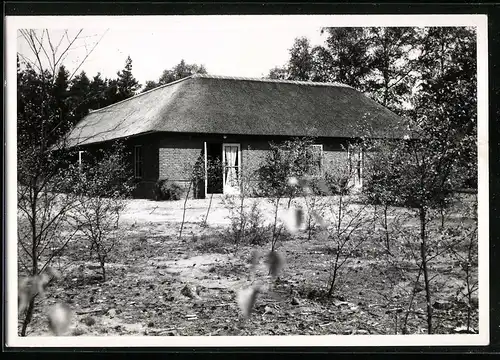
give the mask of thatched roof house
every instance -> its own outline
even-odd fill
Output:
[[[68,142],[70,146],[94,147],[116,139],[125,139],[134,150],[135,173],[142,186],[138,196],[150,197],[152,187],[157,180],[165,178],[182,183],[186,181],[186,164],[192,162],[202,153],[206,157],[220,157],[230,170],[222,174],[222,189],[211,189],[211,184],[206,184],[206,192],[229,192],[231,188],[227,174],[235,174],[257,166],[270,141],[299,136],[310,136],[315,138],[325,160],[341,156],[342,144],[349,140],[365,136],[381,138],[402,138],[405,132],[397,115],[353,88],[339,83],[320,83],[242,78],[202,75],[193,75],[92,112],[78,123],[69,135]]]

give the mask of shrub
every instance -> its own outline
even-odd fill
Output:
[[[169,181],[166,179],[158,180],[156,184],[157,200],[179,200],[183,197],[184,189],[177,183]]]
[[[267,242],[269,239],[269,226],[264,226],[263,223],[264,219],[260,205],[258,200],[255,200],[250,206],[248,210],[241,206],[237,199],[230,197],[223,198],[224,205],[229,211],[229,219],[231,223],[225,234],[226,239],[231,242],[237,244],[245,244],[260,245]]]
[[[227,248],[226,243],[219,238],[208,238],[210,239],[205,239],[200,242],[196,244],[195,249],[201,252],[206,253],[219,253],[224,254],[228,252]]]
[[[264,218],[260,207],[258,201],[254,201],[251,206],[249,211],[247,215],[247,226],[245,234],[245,238],[249,244],[254,245],[261,245],[265,243],[269,240],[269,226],[262,225]]]

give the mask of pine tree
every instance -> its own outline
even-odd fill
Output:
[[[71,122],[69,121],[68,117],[71,111],[69,101],[69,89],[70,85],[69,78],[70,74],[63,65],[60,66],[53,85],[52,90],[52,98],[55,116],[54,122],[56,123],[57,135],[58,137],[68,131],[71,126]]]
[[[137,90],[141,87],[138,81],[134,77],[132,73],[132,59],[128,55],[125,66],[123,70],[117,73],[118,76],[117,81],[117,97],[116,101],[120,101],[128,98],[134,96]]]
[[[96,110],[109,105],[106,97],[108,84],[107,85],[107,80],[102,78],[100,72],[95,76],[94,76],[90,84],[90,94],[89,109]]]
[[[105,100],[105,106],[107,106],[117,102],[121,100],[123,100],[119,98],[118,91],[117,79],[110,79],[106,78],[105,81],[106,87],[104,96]]]
[[[88,114],[89,107],[90,81],[85,72],[83,71],[72,79],[69,91],[72,115],[71,118],[71,123],[75,124],[85,116]]]

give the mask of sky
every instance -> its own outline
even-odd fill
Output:
[[[67,29],[70,38],[83,28],[79,38],[73,45],[63,63],[71,72],[84,70],[90,78],[100,72],[103,77],[116,77],[116,73],[124,67],[127,56],[131,56],[133,63],[133,74],[142,85],[148,80],[157,80],[164,69],[171,69],[183,59],[188,63],[204,64],[209,74],[245,77],[261,77],[267,75],[271,68],[284,65],[289,57],[289,51],[296,37],[305,36],[310,40],[312,46],[323,44],[325,38],[319,33],[322,26],[447,26],[470,25],[481,20],[467,15],[379,15],[270,15],[236,16],[232,15],[198,16],[115,16],[7,17],[7,28],[17,30],[17,52],[33,60],[33,54],[20,34],[19,29],[27,28],[36,29],[40,35],[43,29],[47,29],[53,43],[57,43]],[[79,68],[78,66],[100,38],[99,43]],[[68,39],[64,38],[58,53],[68,44]],[[45,47],[49,49],[46,36],[44,36]]]
[[[84,27],[79,39],[74,43],[64,64],[72,72],[100,38],[99,43],[77,72],[84,70],[88,76],[94,76],[99,72],[105,77],[116,77],[116,72],[124,67],[127,56],[133,60],[133,73],[142,85],[147,80],[157,80],[163,70],[172,68],[183,59],[188,63],[204,64],[209,74],[248,77],[261,77],[268,74],[271,68],[285,64],[289,56],[289,50],[296,37],[305,36],[310,39],[312,45],[323,44],[323,38],[320,34],[321,23],[310,19],[290,20],[273,17],[274,19],[247,20],[236,17],[218,17],[218,19],[204,19],[179,17],[167,17],[162,21],[153,21],[147,24],[136,22],[129,27],[119,23],[109,25],[106,29],[101,22],[97,28],[90,24]],[[33,54],[18,32],[17,50],[21,54],[33,59]],[[61,30],[52,28],[48,30],[53,43],[57,43],[65,33]],[[70,39],[79,32],[71,27],[68,33]],[[69,43],[65,36],[58,53]],[[45,34],[44,41],[48,41]]]

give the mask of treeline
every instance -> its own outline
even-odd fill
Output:
[[[314,47],[306,37],[297,38],[289,50],[289,59],[286,64],[271,69],[268,78],[320,82],[339,82],[352,86],[403,117],[407,121],[409,128],[415,131],[430,144],[439,144],[434,150],[451,154],[461,164],[463,175],[468,178],[467,187],[477,187],[477,81],[476,34],[474,29],[465,27],[428,27],[424,28],[408,27],[356,27],[350,28],[323,28],[324,44]]]
[[[122,70],[118,71],[115,78],[104,77],[99,73],[91,78],[84,70],[72,77],[65,66],[61,65],[55,74],[46,69],[43,74],[28,63],[21,62],[18,56],[17,63],[17,89],[18,127],[19,141],[29,144],[36,140],[38,131],[45,129],[50,129],[50,144],[52,144],[92,110],[99,109],[126,99],[135,95],[141,90],[145,92],[158,86],[166,84],[196,73],[207,73],[204,65],[188,64],[183,60],[173,68],[164,70],[157,81],[147,81],[143,87],[133,75],[132,59],[128,57]],[[41,109],[45,108],[49,110],[44,115],[42,111],[36,116],[35,108]],[[38,117],[44,116],[44,122]]]
[[[476,133],[477,129],[476,36],[474,29],[463,27],[429,27],[425,28],[407,27],[354,27],[350,28],[323,28],[324,44],[314,47],[306,37],[297,38],[290,49],[287,63],[270,70],[267,78],[323,82],[340,82],[358,89],[383,105],[407,119],[411,126],[433,139],[449,138],[449,132],[454,132],[448,148],[458,156],[470,178],[469,186],[476,187]],[[33,134],[43,129],[51,129],[50,137],[56,139],[66,132],[93,109],[98,109],[193,74],[208,72],[203,65],[189,64],[183,60],[171,69],[167,69],[155,80],[149,80],[142,86],[133,75],[132,59],[128,57],[123,68],[115,78],[103,78],[101,74],[90,77],[83,71],[72,77],[62,63],[55,72],[42,73],[26,64],[18,64],[18,130],[21,143],[33,141]],[[34,111],[35,107],[48,109],[48,114]],[[39,116],[44,116],[45,121],[40,121]]]

